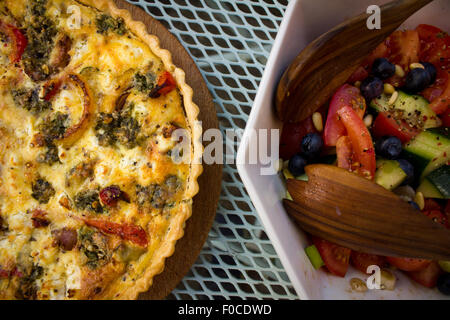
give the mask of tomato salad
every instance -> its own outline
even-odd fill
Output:
[[[422,24],[414,30],[395,31],[368,56],[345,83],[334,94],[328,104],[300,123],[285,123],[282,130],[280,145],[280,156],[284,161],[284,178],[308,179],[303,169],[306,165],[312,163],[323,163],[334,164],[375,182],[398,195],[416,209],[434,221],[450,229],[450,78],[450,35],[436,27]],[[424,286],[432,288],[437,286],[443,294],[450,295],[450,262],[409,258],[387,257],[357,252],[316,237],[311,237],[312,245],[305,250],[315,268],[322,267],[332,274],[344,277],[350,264],[365,274],[369,265],[377,265],[382,268],[393,267],[403,271],[412,279]]]

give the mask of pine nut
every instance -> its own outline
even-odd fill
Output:
[[[357,292],[366,292],[368,289],[366,283],[362,280],[358,278],[352,278],[350,281],[350,283],[351,289]]]
[[[398,93],[399,92],[395,91],[394,92],[391,96],[388,102],[389,105],[393,105],[397,99],[398,97]]]
[[[414,198],[414,200],[418,205],[421,211],[422,210],[424,209],[424,196],[422,192],[417,192]]]
[[[385,83],[384,86],[384,93],[386,94],[390,94],[390,95],[394,93],[395,91],[395,87],[388,83]]]
[[[363,120],[364,123],[366,127],[370,127],[373,121],[373,115],[371,114],[369,114],[365,116]]]
[[[281,159],[279,159],[275,162],[274,167],[277,173],[278,172],[279,172],[283,170],[283,160]]]
[[[400,77],[404,77],[405,75],[405,73],[403,69],[400,65],[395,65],[395,75],[399,76]]]
[[[395,275],[389,270],[385,269],[381,269],[381,278],[380,289],[385,290],[393,290],[395,289],[396,279]]]
[[[295,178],[292,174],[288,169],[283,169],[283,174],[286,180],[289,179],[293,179]]]
[[[315,112],[312,116],[312,120],[315,128],[317,131],[322,132],[323,128],[323,123],[322,116],[319,112]]]
[[[412,63],[411,62],[410,67],[411,70],[416,68],[420,68],[424,69],[424,66],[420,63]]]

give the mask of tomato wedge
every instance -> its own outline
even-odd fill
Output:
[[[424,208],[422,211],[423,214],[434,221],[441,224],[442,225],[447,228],[450,228],[450,222],[449,224],[447,213],[446,215],[445,210],[449,210],[446,208],[444,209],[439,203],[432,199],[425,199],[425,203]]]
[[[418,62],[419,60],[420,42],[418,32],[414,30],[410,30],[402,31],[398,30],[393,33],[386,39],[385,44],[387,45],[389,52],[389,56],[386,58],[392,63],[397,64],[401,66],[405,72],[405,75],[409,71],[411,63]],[[395,87],[401,87],[404,83],[405,78],[395,74],[386,80],[386,82],[389,83]]]
[[[401,270],[406,271],[419,271],[425,269],[431,262],[431,260],[422,259],[414,258],[391,257],[390,257],[386,257],[387,260],[391,265],[396,267]]]
[[[434,200],[430,198],[428,198],[424,200],[424,209],[422,210],[441,210],[442,208],[439,203]]]
[[[23,33],[16,27],[14,26],[0,21],[0,31],[3,31],[7,35],[11,42],[13,50],[10,55],[10,60],[12,63],[16,63],[20,61],[23,54],[28,43],[27,39]]]
[[[430,108],[439,115],[447,111],[450,107],[450,78],[449,74],[450,70],[450,37],[447,33],[436,27],[424,24],[420,24],[416,29],[419,35],[421,45],[420,60],[432,63],[437,68],[437,76],[435,82],[428,88],[423,91],[422,94],[430,103]]]
[[[373,179],[375,174],[376,166],[376,161],[372,138],[368,130],[363,121],[355,111],[350,107],[344,106],[336,112],[337,113],[345,128],[352,145],[354,160],[352,164],[352,170],[369,179]]]
[[[328,146],[335,146],[338,139],[342,136],[346,135],[346,130],[344,124],[341,122],[337,113],[342,107],[347,106],[353,109],[360,118],[363,117],[366,109],[366,105],[364,97],[361,94],[359,89],[348,84],[343,84],[335,93],[332,98],[330,103],[324,131],[324,143]]]
[[[351,250],[347,248],[337,245],[323,239],[313,237],[313,242],[320,254],[324,262],[327,269],[332,273],[340,277],[344,277],[348,269],[349,261]]]
[[[351,170],[353,161],[353,150],[350,138],[347,136],[343,136],[338,139],[338,140],[336,144],[337,162],[337,166],[344,169],[349,170]]]
[[[350,258],[351,264],[358,270],[364,273],[367,273],[367,268],[371,265],[376,265],[382,268],[386,266],[386,258],[382,256],[354,251],[352,251]]]
[[[434,26],[424,24],[420,24],[416,29],[418,33],[420,41],[420,60],[429,62],[433,64],[438,67],[442,65],[446,60],[450,59],[450,36],[444,31]]]
[[[447,228],[450,228],[450,224],[449,224],[447,216],[439,210],[426,210],[422,211],[427,217],[436,222],[441,224],[442,225]]]
[[[448,66],[442,66],[437,69],[437,74],[435,82],[430,86],[421,92],[421,95],[425,97],[430,103],[429,107],[438,114],[442,114],[450,109],[450,62]]]
[[[445,207],[444,212],[447,216],[448,218],[450,215],[450,200],[447,200],[446,206]]]
[[[283,124],[280,140],[280,148],[279,153],[281,158],[286,160],[290,158],[301,151],[301,142],[304,136],[309,133],[316,132],[312,119],[309,116],[308,118],[298,123],[291,123],[287,122]]]
[[[450,127],[450,107],[448,107],[446,111],[444,111],[440,116],[440,120],[441,118],[444,127]]]
[[[380,138],[387,135],[394,136],[400,139],[402,143],[405,143],[412,139],[415,136],[420,133],[419,129],[411,127],[405,120],[397,120],[390,114],[386,112],[380,112],[377,116],[373,124],[372,129],[372,133],[375,138]]]
[[[94,227],[100,230],[105,233],[110,234],[116,235],[125,240],[128,240],[142,247],[146,247],[148,243],[148,239],[147,235],[145,231],[142,227],[131,224],[125,223],[121,224],[108,221],[104,220],[96,220],[92,219],[80,218],[88,225]]]
[[[380,44],[365,58],[360,67],[357,68],[347,81],[347,82],[352,84],[357,81],[361,81],[366,78],[369,74],[369,72],[375,59],[383,57],[386,58],[390,55],[390,51],[385,42],[383,42]]]
[[[401,66],[405,72],[407,72],[411,63],[418,62],[419,60],[420,43],[418,31],[414,30],[404,30],[406,31],[397,30],[390,35],[386,40],[386,44],[390,51],[388,59],[391,63],[397,64]]]
[[[432,261],[428,266],[421,270],[413,272],[406,272],[407,275],[415,281],[422,285],[426,287],[432,288],[436,286],[437,280],[439,277],[443,272],[440,267],[436,261]]]

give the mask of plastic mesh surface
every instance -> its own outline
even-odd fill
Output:
[[[139,6],[166,26],[181,42],[191,55],[202,73],[213,96],[221,130],[224,135],[226,129],[244,129],[263,73],[264,68],[288,1],[282,0],[222,1],[214,0],[170,0],[146,1],[127,0],[131,3]],[[188,274],[171,294],[168,299],[293,299],[297,296],[271,243],[258,219],[257,214],[242,184],[235,165],[224,165],[222,188],[216,219],[202,252]],[[239,146],[234,142],[234,154]]]

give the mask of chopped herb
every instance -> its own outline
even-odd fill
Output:
[[[86,256],[87,260],[86,264],[92,269],[94,269],[105,264],[109,261],[110,257],[110,253],[108,247],[107,240],[106,236],[87,227],[82,227],[79,231],[79,238],[81,243],[80,247],[80,251]]]
[[[120,112],[116,111],[110,114],[106,113],[100,113],[97,119],[95,128],[97,137],[100,145],[105,146],[112,146],[117,142],[131,149],[141,144],[144,137],[140,135],[140,126],[138,121],[131,115],[131,111],[134,106],[135,105],[131,104],[126,108],[122,109]]]
[[[69,116],[68,114],[65,114],[58,111],[58,112],[53,113],[47,117],[43,123],[39,126],[39,130],[44,137],[45,141],[46,141],[47,145],[51,144],[53,140],[63,138],[65,132],[68,126],[67,123]]]
[[[157,209],[172,205],[171,198],[182,186],[180,179],[176,175],[171,175],[167,177],[162,185],[155,184],[151,184],[147,186],[136,185],[136,195],[138,204],[143,207],[150,206]]]
[[[51,109],[51,103],[39,98],[39,88],[28,90],[30,89],[15,89],[11,91],[12,96],[16,105],[19,107],[24,109],[30,112],[34,115],[38,115],[43,112]]]
[[[121,17],[117,18],[114,18],[109,15],[105,14],[103,14],[96,18],[97,32],[101,34],[106,34],[110,31],[115,32],[120,35],[123,35],[127,32],[126,27],[124,21]]]
[[[38,289],[35,282],[42,276],[44,272],[43,267],[37,265],[33,265],[29,274],[21,278],[19,284],[16,294],[16,298],[21,299],[32,300],[36,299],[36,294]]]
[[[30,9],[30,13],[25,23],[27,25],[26,32],[28,43],[22,58],[24,65],[25,72],[35,81],[41,81],[47,79],[51,73],[51,71],[48,65],[49,56],[54,46],[54,40],[57,34],[57,31],[55,25],[51,19],[46,16],[47,7],[46,9],[47,0],[38,0],[32,2]]]
[[[103,213],[103,208],[100,202],[99,196],[99,192],[96,190],[85,190],[76,194],[74,199],[75,205],[75,207],[79,210],[85,210],[92,211],[96,213]]]
[[[95,161],[88,161],[86,162],[81,162],[79,163],[75,166],[70,169],[66,175],[66,186],[69,187],[71,186],[73,182],[77,183],[81,183],[85,181],[86,179],[94,176],[94,171]]]
[[[47,181],[45,179],[39,178],[32,185],[32,192],[31,196],[39,202],[39,203],[46,204],[55,193],[55,191],[51,184]]]
[[[156,76],[153,72],[149,72],[144,75],[139,72],[135,74],[133,81],[133,85],[138,91],[143,93],[148,94],[153,90],[155,86]]]
[[[58,148],[56,146],[53,142],[51,142],[47,144],[47,150],[43,153],[39,154],[37,160],[40,163],[51,165],[55,163],[59,162]]]

